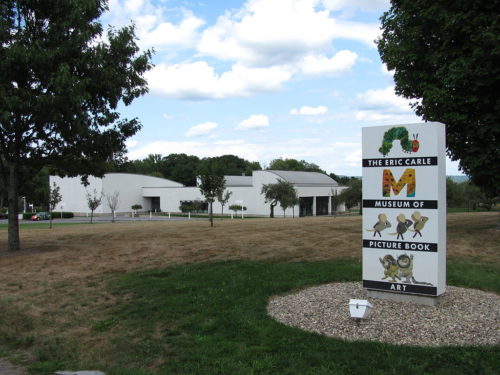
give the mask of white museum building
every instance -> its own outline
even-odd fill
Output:
[[[184,202],[205,201],[198,187],[187,187],[179,183],[167,179],[144,175],[124,173],[107,173],[103,178],[89,177],[87,187],[82,185],[80,177],[66,177],[50,176],[50,187],[54,183],[59,186],[62,200],[55,210],[71,211],[77,215],[85,215],[90,212],[87,201],[87,195],[103,195],[102,203],[94,213],[108,215],[111,211],[104,196],[118,193],[118,202],[117,213],[130,213],[132,205],[142,205],[142,211],[163,212],[180,212],[180,205]],[[232,192],[229,202],[224,206],[224,212],[228,214],[230,205],[236,204],[246,207],[245,215],[269,216],[270,210],[270,204],[266,203],[261,191],[263,184],[276,183],[279,179],[292,183],[299,197],[299,204],[286,210],[286,216],[306,216],[327,215],[335,211],[345,211],[345,206],[332,207],[332,195],[339,194],[345,187],[339,186],[337,182],[325,174],[314,172],[306,172],[267,170],[253,171],[253,176],[225,176],[226,184],[226,191]],[[222,206],[216,201],[213,205],[214,213],[220,213]],[[283,211],[278,204],[274,210],[275,216],[283,216]]]

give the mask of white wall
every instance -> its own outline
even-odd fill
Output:
[[[91,176],[88,177],[89,186],[85,187],[82,185],[80,177],[63,178],[56,176],[50,176],[49,181],[50,185],[52,188],[54,181],[59,188],[62,199],[53,211],[57,211],[61,210],[61,205],[64,204],[63,210],[76,213],[85,213],[90,211],[87,202],[87,194],[93,196],[94,188],[98,196],[99,196],[102,190],[102,186],[103,184],[102,179]],[[94,212],[98,213],[102,213],[102,205]]]
[[[119,202],[116,212],[132,212],[131,206],[135,204],[140,204],[144,210],[149,209],[149,201],[142,196],[142,186],[171,187],[182,187],[182,184],[168,180],[151,176],[122,173],[110,173],[105,175],[103,179],[90,176],[88,180],[91,185],[84,187],[81,183],[81,177],[68,177],[62,178],[55,176],[50,176],[50,185],[54,182],[60,187],[60,192],[62,196],[62,202],[65,203],[64,210],[73,212],[76,214],[84,214],[90,212],[87,202],[87,194],[93,196],[95,188],[97,195],[103,194],[101,205],[94,212],[98,214],[107,213],[111,213],[105,195],[112,194],[116,191],[120,192],[118,198]],[[56,210],[60,209],[59,205]]]
[[[106,175],[103,181],[103,194],[112,194],[117,190],[119,193],[119,204],[115,212],[132,212],[131,206],[137,204],[141,205],[145,211],[150,210],[150,200],[145,198],[142,193],[145,186],[154,187],[170,188],[173,187],[182,187],[182,184],[169,180],[151,176],[122,173],[111,173]],[[109,214],[110,210],[105,197],[103,198],[104,212]]]
[[[50,183],[56,182],[60,189],[65,205],[64,210],[73,212],[77,214],[84,214],[89,212],[86,197],[88,193],[93,194],[94,189],[100,194],[113,194],[115,190],[119,192],[119,203],[116,212],[131,212],[131,205],[140,204],[144,210],[151,210],[151,197],[160,197],[160,207],[163,212],[179,212],[180,201],[205,200],[198,187],[185,187],[180,183],[156,177],[123,173],[109,173],[103,179],[89,177],[90,186],[84,188],[79,177],[69,178],[50,177]],[[270,210],[270,204],[265,202],[261,190],[263,184],[277,183],[279,176],[269,171],[253,171],[253,186],[230,186],[225,189],[232,192],[229,202],[224,206],[224,213],[230,213],[229,206],[233,204],[240,204],[243,200],[243,206],[248,207],[244,214],[269,216]],[[299,197],[330,196],[332,190],[331,186],[316,187],[296,186]],[[100,213],[111,213],[104,196],[101,205],[95,212]],[[286,216],[299,215],[299,206],[286,209]],[[220,213],[222,207],[217,200],[213,205],[214,213]],[[275,216],[283,216],[283,211],[279,205],[274,210]],[[333,187],[334,190],[341,191],[343,187]]]

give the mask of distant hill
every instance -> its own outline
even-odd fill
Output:
[[[467,182],[469,179],[469,177],[465,175],[457,175],[453,176],[446,176],[452,179],[455,183],[460,183]]]

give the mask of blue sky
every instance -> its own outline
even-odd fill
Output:
[[[128,142],[128,158],[133,159],[143,158],[150,154],[185,153],[201,157],[234,154],[251,161],[259,161],[264,167],[275,158],[293,158],[317,164],[328,172],[344,175],[361,175],[361,127],[422,122],[412,112],[407,101],[395,95],[392,75],[381,62],[374,41],[380,33],[379,17],[390,7],[387,0],[226,0],[222,1],[140,0],[109,0],[110,11],[103,16],[103,23],[119,27],[134,22],[140,48],[155,48],[154,69],[147,74],[150,93],[120,110],[124,117],[138,117],[144,128]],[[459,174],[457,163],[447,162],[447,175]]]

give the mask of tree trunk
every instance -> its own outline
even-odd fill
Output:
[[[274,208],[277,204],[276,200],[275,202],[272,202],[270,206],[270,218],[274,218]]]
[[[211,226],[212,228],[213,226],[213,202],[208,203],[210,204],[209,211],[209,218]]]
[[[9,211],[8,216],[8,251],[16,251],[20,250],[19,224],[18,213],[18,200],[19,172],[19,165],[15,162],[10,162],[9,165],[9,173],[8,196],[8,207]]]

